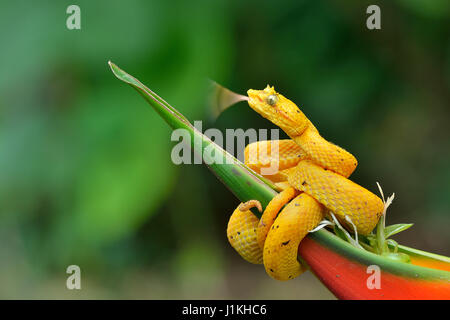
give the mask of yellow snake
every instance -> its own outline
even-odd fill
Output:
[[[325,140],[311,122],[294,103],[275,91],[273,87],[268,86],[263,90],[248,90],[249,106],[261,115],[282,129],[291,139],[272,141],[263,141],[250,144],[245,148],[245,164],[263,175],[262,169],[274,164],[278,165],[278,171],[265,176],[284,190],[271,200],[259,220],[250,210],[253,206],[262,211],[260,203],[256,200],[241,203],[230,218],[227,230],[227,236],[232,247],[247,261],[257,264],[263,263],[268,274],[273,278],[279,280],[288,280],[296,277],[306,270],[306,266],[302,265],[297,259],[298,245],[309,231],[316,227],[328,212],[333,212],[343,225],[351,231],[355,227],[358,233],[368,235],[376,225],[384,209],[384,205],[381,199],[366,189],[347,179],[357,166],[357,160],[353,155],[340,147]],[[278,155],[274,150],[278,146]]]

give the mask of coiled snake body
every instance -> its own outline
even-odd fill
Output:
[[[273,87],[268,86],[263,90],[248,90],[249,106],[261,115],[280,127],[291,139],[285,140],[256,142],[248,145],[245,150],[245,163],[254,170],[264,175],[283,189],[280,193],[271,200],[259,220],[249,209],[255,206],[262,210],[258,201],[253,200],[240,204],[230,218],[227,230],[228,239],[233,248],[247,261],[258,264],[263,263],[268,274],[276,280],[289,280],[301,274],[307,269],[297,259],[298,245],[309,231],[316,227],[328,212],[333,212],[343,225],[352,230],[353,225],[359,234],[367,235],[374,229],[384,209],[383,201],[371,192],[348,179],[357,166],[357,159],[344,149],[325,140],[311,122],[294,103],[275,91]],[[278,171],[265,174],[264,169],[270,165],[278,165]],[[279,153],[272,152],[276,146]]]

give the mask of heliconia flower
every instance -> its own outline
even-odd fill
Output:
[[[334,222],[323,222],[300,243],[299,250],[299,260],[307,265],[313,273],[331,292],[341,299],[450,299],[450,258],[402,246],[396,246],[393,253],[389,251],[384,254],[377,254],[364,249],[357,237],[353,238],[344,234],[344,238],[352,238],[348,242],[324,228],[327,226],[340,223],[334,218]],[[192,148],[212,148],[226,160],[220,163],[212,163],[207,165],[214,173],[235,195],[242,202],[257,198],[264,208],[276,193],[276,186],[253,171],[240,162],[193,127],[183,115],[164,100],[136,79],[119,68],[113,63],[109,62],[112,71],[116,77],[130,85],[140,93],[146,100],[173,129],[184,128],[192,137],[200,140],[192,139]],[[385,239],[390,235],[412,226],[408,224],[385,227],[385,220],[386,210],[393,199],[393,195],[385,201],[383,193],[380,189],[385,207],[381,220],[382,226],[382,234]],[[408,256],[409,264],[395,257]],[[382,245],[397,244],[392,241],[387,241]],[[196,141],[200,141],[199,145],[195,145]]]

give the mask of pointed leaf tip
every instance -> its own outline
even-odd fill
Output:
[[[409,224],[397,224],[391,225],[386,227],[384,231],[385,233],[385,237],[386,239],[413,226],[413,224],[411,223]]]

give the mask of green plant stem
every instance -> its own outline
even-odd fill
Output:
[[[376,231],[377,237],[377,242],[378,254],[388,253],[389,251],[388,244],[387,246],[385,235],[384,226],[384,222],[385,218],[383,214],[379,220],[377,226],[377,233]]]

